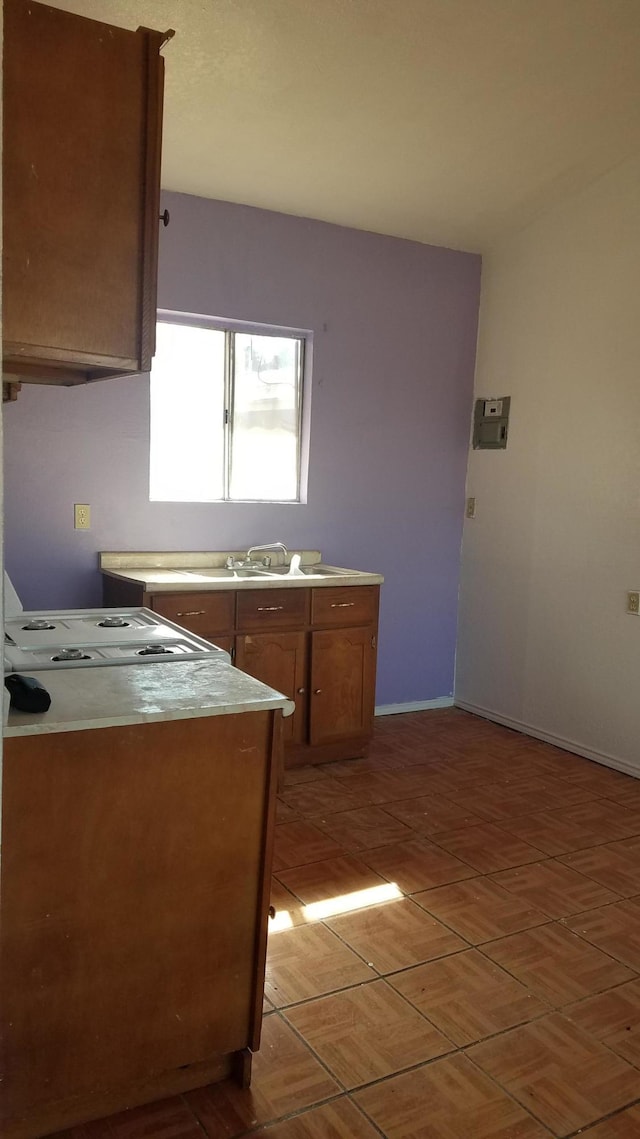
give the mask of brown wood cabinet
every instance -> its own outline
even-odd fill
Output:
[[[316,747],[328,746],[351,737],[358,740],[370,733],[374,709],[376,645],[375,630],[370,626],[311,632],[309,724],[309,744]]]
[[[183,594],[154,594],[151,606],[157,613],[166,617],[177,624],[209,640],[231,653],[233,649],[233,636],[235,620],[235,599],[232,593],[203,592]],[[134,598],[131,604],[140,604],[140,590],[133,586]],[[117,603],[122,603],[125,599],[120,597]]]
[[[68,385],[148,370],[155,350],[156,302],[163,80],[162,44],[169,35],[143,28],[133,32],[27,0],[4,0],[3,163],[3,372],[24,381]]]
[[[305,735],[305,699],[307,670],[306,637],[304,632],[287,632],[276,631],[269,633],[241,634],[236,637],[234,662],[238,668],[294,700],[296,704],[296,711],[283,724],[283,733],[285,744],[303,744]]]
[[[297,707],[293,717],[284,721],[285,767],[365,756],[373,729],[378,629],[379,586],[224,590],[196,593],[146,593],[142,586],[103,576],[103,601],[106,606],[143,604],[232,652],[236,666],[289,697]]]
[[[3,1079],[0,1092],[0,1131],[5,1139],[29,1139],[233,1075],[247,1083],[251,1056],[260,1040],[281,711],[263,711],[4,740],[1,974],[0,987],[3,1027]]]

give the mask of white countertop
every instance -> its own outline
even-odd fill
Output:
[[[52,700],[50,709],[45,713],[27,713],[11,710],[3,733],[7,737],[74,731],[158,721],[185,719],[268,710],[281,708],[285,716],[292,715],[295,705],[281,694],[230,665],[220,661],[196,661],[45,670],[33,673],[50,693]]]
[[[139,585],[147,592],[192,592],[263,589],[316,588],[383,584],[384,578],[380,574],[328,566],[322,566],[322,573],[283,574],[276,576],[243,576],[242,571],[229,570],[225,568],[226,557],[242,558],[243,554],[237,551],[197,552],[158,552],[152,553],[103,552],[100,556],[100,567],[103,573],[114,578]],[[292,551],[300,554],[302,566],[311,571],[321,560],[320,551]],[[282,556],[274,553],[273,566],[282,566]]]
[[[341,570],[339,575],[313,577],[306,575],[294,576],[284,575],[277,577],[243,577],[232,571],[217,571],[208,575],[205,571],[190,572],[166,570],[145,570],[137,568],[124,571],[102,570],[107,576],[141,585],[146,592],[156,593],[167,592],[202,592],[228,590],[304,588],[356,586],[382,584],[382,575],[352,570]]]

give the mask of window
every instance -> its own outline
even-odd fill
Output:
[[[150,379],[150,499],[169,501],[230,501],[301,502],[303,442],[302,435],[302,403],[307,335],[282,329],[253,331],[206,322],[189,323],[166,317],[157,324],[157,346]]]

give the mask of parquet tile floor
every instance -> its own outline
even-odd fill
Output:
[[[230,1083],[215,1085],[63,1133],[55,1139],[236,1139],[248,1135],[274,1139],[503,1139],[640,1139],[640,781],[456,709],[380,718],[368,758],[290,771],[279,799],[272,900],[277,914],[270,924],[262,1047],[254,1059],[252,1087],[244,1092]]]

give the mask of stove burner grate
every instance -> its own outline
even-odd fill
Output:
[[[89,654],[83,652],[82,649],[76,648],[63,648],[59,650],[58,654],[52,657],[52,661],[59,662],[85,660],[91,659]]]
[[[41,631],[52,630],[56,627],[46,619],[33,619],[23,626],[22,629],[26,631]]]
[[[108,616],[97,623],[98,627],[111,628],[116,628],[129,627],[131,623],[121,616]]]
[[[159,655],[172,655],[175,651],[171,648],[158,644],[156,645],[148,645],[142,649],[138,650],[136,655],[142,656]]]

